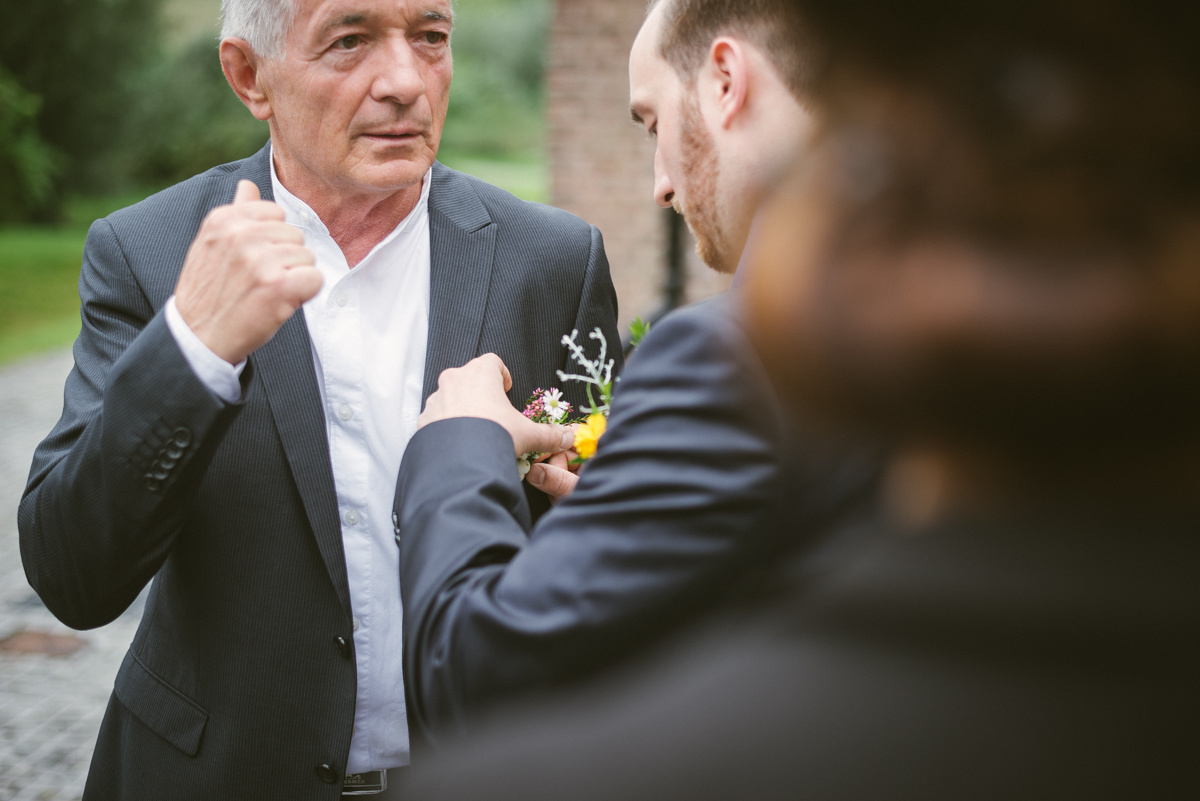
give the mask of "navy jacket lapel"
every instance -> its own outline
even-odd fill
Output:
[[[435,162],[430,194],[431,286],[428,341],[423,401],[436,389],[438,376],[445,369],[461,366],[476,355],[485,314],[493,267],[497,228],[468,178]]]
[[[305,316],[301,308],[281,327],[272,339],[252,356],[257,375],[261,378],[288,460],[321,554],[344,608],[349,616],[351,606],[335,487],[324,418]],[[231,200],[238,180],[247,179],[257,184],[263,199],[273,200],[268,146],[246,162],[235,175],[230,190]]]

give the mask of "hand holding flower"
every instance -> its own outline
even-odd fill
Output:
[[[438,390],[431,395],[418,422],[419,429],[442,420],[466,417],[490,420],[502,426],[513,438],[515,455],[519,457],[528,453],[560,453],[573,447],[575,438],[573,430],[559,425],[535,423],[512,406],[506,394],[512,385],[511,375],[501,359],[494,354],[485,354],[458,368],[443,371],[439,377]]]

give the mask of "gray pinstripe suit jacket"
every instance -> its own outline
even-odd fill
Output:
[[[342,774],[351,740],[356,678],[348,587],[329,452],[304,315],[299,311],[249,362],[240,403],[228,406],[211,395],[190,370],[161,317],[192,239],[210,208],[231,201],[238,179],[251,179],[271,198],[268,148],[248,160],[219,167],[93,224],[86,244],[80,286],[83,328],[74,350],[76,365],[66,384],[64,416],[36,452],[19,519],[22,556],[28,578],[50,610],[72,628],[95,628],[116,619],[155,578],[139,631],[119,672],[94,755],[86,799],[334,799],[341,783],[322,783],[318,765]],[[616,342],[616,301],[599,232],[568,213],[529,203],[437,164],[430,193],[431,299],[425,397],[434,390],[439,372],[488,351],[498,353],[513,370],[513,403],[521,403],[537,385],[550,385],[567,358],[559,342],[564,333],[600,327]]]

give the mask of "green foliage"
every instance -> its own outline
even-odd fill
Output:
[[[220,164],[248,157],[261,148],[269,138],[268,125],[254,118],[229,87],[222,72],[216,40],[206,35],[177,50],[165,52],[148,64],[136,77],[138,90],[129,110],[129,133],[119,153],[121,184],[160,187],[179,182]]]
[[[129,107],[136,92],[134,76],[155,49],[160,35],[160,0],[37,0],[37,2],[0,2],[0,60],[23,89],[43,100],[36,126],[42,140],[62,155],[62,167],[44,202],[34,208],[25,205],[18,218],[53,216],[66,191],[107,191],[113,178],[112,155],[125,133]]]
[[[550,0],[458,0],[452,45],[455,70],[442,148],[445,157],[479,156],[514,159],[540,159],[544,146],[543,83],[551,5]]]
[[[36,116],[41,104],[40,98],[22,88],[8,71],[0,64],[0,185],[9,188],[0,194],[0,220],[23,220],[33,215],[50,200],[53,190],[52,181],[60,160],[52,149],[43,142],[36,129]]]
[[[639,315],[630,325],[630,343],[633,348],[639,347],[644,339],[650,332],[651,324],[642,320]]]
[[[33,229],[0,229],[0,340],[12,335],[37,331],[43,324],[71,320],[77,325],[79,304],[77,289],[85,232],[80,230]]]

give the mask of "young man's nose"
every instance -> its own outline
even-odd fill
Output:
[[[663,165],[662,157],[656,149],[655,162],[655,201],[660,207],[668,208],[673,205],[675,194],[673,184]]]

